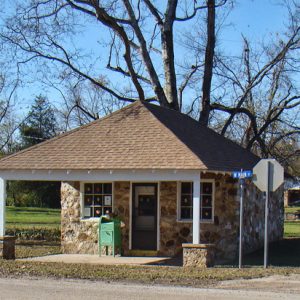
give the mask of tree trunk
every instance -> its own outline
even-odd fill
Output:
[[[207,16],[207,40],[205,56],[205,63],[203,80],[202,89],[202,109],[200,113],[200,117],[199,122],[204,125],[208,126],[210,111],[211,109],[210,104],[210,100],[211,85],[213,73],[213,64],[215,44],[215,0],[207,0],[208,11]]]
[[[173,29],[173,25],[176,15],[177,0],[169,0],[168,3],[165,15],[165,21],[161,27],[162,58],[164,67],[165,81],[165,87],[164,89],[167,100],[171,109],[179,110],[178,98],[177,89],[177,84],[175,68],[174,52]]]

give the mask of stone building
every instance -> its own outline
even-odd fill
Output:
[[[165,256],[174,256],[182,253],[182,245],[189,245],[191,251],[213,244],[218,263],[236,257],[238,248],[239,218],[238,182],[230,176],[232,171],[252,168],[258,162],[259,158],[236,144],[205,127],[189,117],[178,112],[147,103],[138,101],[103,118],[0,160],[0,214],[4,217],[5,189],[5,180],[61,180],[61,245],[64,253],[98,253],[98,227],[99,217],[108,211],[113,213],[126,224],[122,231],[122,249],[124,255],[131,255],[133,250],[149,251],[153,254]],[[245,230],[244,243],[246,253],[263,246],[264,210],[263,195],[249,181],[245,189],[244,226]],[[270,241],[279,240],[283,234],[283,190],[281,187],[270,196]],[[5,225],[2,216],[0,226],[0,236],[5,234]]]

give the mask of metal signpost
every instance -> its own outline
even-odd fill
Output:
[[[283,183],[284,179],[284,170],[282,166],[274,159],[261,159],[256,165],[253,170],[253,181],[256,186],[263,192],[265,192],[265,231],[264,236],[265,234],[264,243],[264,268],[267,268],[268,262],[268,222],[269,206],[269,202],[270,192],[274,191]]]
[[[240,193],[240,223],[239,242],[239,268],[242,268],[242,246],[243,228],[243,207],[244,189],[245,179],[247,178],[251,178],[252,176],[252,171],[248,170],[246,171],[240,170],[242,171],[233,172],[232,174],[233,178],[239,179]]]

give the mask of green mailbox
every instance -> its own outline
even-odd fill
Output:
[[[118,247],[120,254],[121,252],[121,223],[119,220],[113,219],[108,219],[108,218],[104,216],[100,218],[99,227],[99,254],[101,257],[101,251],[103,246],[107,247],[106,248],[106,255],[108,255],[108,247],[112,247],[112,255],[115,256],[116,247],[117,249]]]

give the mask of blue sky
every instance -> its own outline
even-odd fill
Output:
[[[281,6],[277,0],[239,0],[230,14],[227,19],[227,23],[230,24],[222,33],[220,39],[226,48],[235,51],[237,47],[239,50],[242,49],[242,34],[246,36],[253,43],[259,43],[270,38],[270,34],[278,32],[279,33],[281,32],[287,19],[287,11]]]

